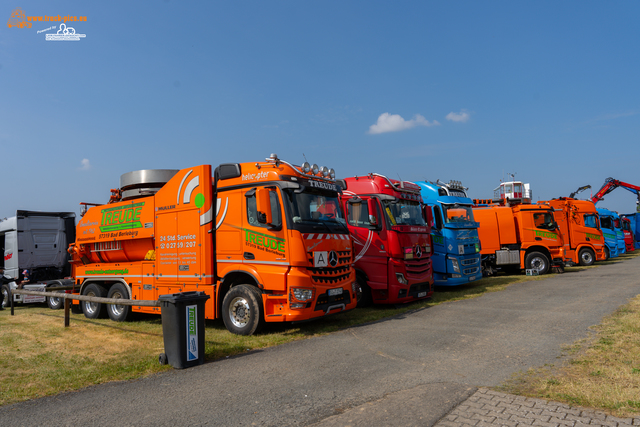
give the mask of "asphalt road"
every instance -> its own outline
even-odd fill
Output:
[[[474,299],[443,304],[373,324],[352,328],[326,336],[299,341],[183,370],[175,370],[136,381],[110,383],[56,396],[0,407],[0,425],[155,425],[287,426],[291,425],[352,426],[391,425],[395,426],[432,425],[480,387],[498,385],[516,372],[558,361],[564,346],[588,335],[590,327],[640,292],[640,256],[626,261],[583,271],[549,276],[543,280],[513,285],[500,292],[490,293]]]

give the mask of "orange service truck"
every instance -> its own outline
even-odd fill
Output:
[[[603,232],[600,228],[598,215],[594,202],[562,197],[546,201],[539,201],[538,204],[554,207],[554,217],[563,236],[565,261],[567,265],[575,265],[590,266],[597,260],[606,260]]]
[[[265,162],[220,164],[213,174],[210,164],[178,170],[142,170],[122,175],[119,189],[113,190],[110,203],[89,208],[78,223],[76,242],[68,248],[72,256],[73,276],[83,295],[140,300],[157,300],[160,295],[190,291],[203,291],[210,296],[205,305],[205,318],[210,319],[222,318],[229,331],[242,335],[254,334],[265,322],[304,321],[353,309],[357,303],[351,239],[338,198],[340,187],[336,185],[334,170],[310,165],[294,166],[272,154]],[[159,313],[159,308],[82,302],[81,307],[86,317],[94,318],[108,315],[113,321],[125,321],[132,312]],[[331,215],[319,214],[320,207],[331,211]]]
[[[478,231],[481,244],[482,267],[484,275],[494,274],[499,268],[508,273],[517,273],[522,269],[535,270],[540,274],[548,273],[552,266],[562,268],[564,264],[564,248],[563,237],[554,219],[553,209],[549,206],[530,204],[502,205],[492,204],[487,206],[474,206],[473,210],[474,220],[480,224]]]

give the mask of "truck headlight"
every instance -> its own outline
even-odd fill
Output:
[[[397,281],[401,284],[406,285],[408,284],[408,282],[402,273],[396,273],[395,272]]]
[[[458,273],[462,272],[460,270],[459,264],[457,259],[451,259],[452,265],[454,272]]]
[[[300,302],[306,302],[313,299],[313,289],[297,288],[292,288],[290,295],[290,303],[295,301]]]

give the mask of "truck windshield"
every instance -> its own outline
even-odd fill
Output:
[[[623,230],[627,231],[631,231],[630,224],[629,222],[624,221],[623,220],[622,225]]]
[[[472,222],[474,221],[473,212],[471,206],[466,205],[454,204],[443,204],[444,215],[446,223],[455,223]]]
[[[600,219],[602,228],[613,229],[613,221],[611,217],[601,217]]]
[[[325,232],[328,233],[349,233],[344,216],[339,204],[337,193],[321,189],[306,187],[300,193],[293,189],[283,189],[283,197],[287,213],[290,217],[292,228],[302,232],[313,233]]]
[[[384,200],[383,203],[385,214],[391,225],[402,225],[427,226],[422,216],[419,202],[413,202],[401,200],[395,201]]]
[[[598,223],[598,219],[596,215],[594,214],[585,214],[584,217],[584,223],[585,227],[595,228],[599,228]]]

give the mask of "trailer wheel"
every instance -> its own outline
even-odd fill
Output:
[[[594,253],[591,249],[587,248],[584,248],[580,250],[579,255],[579,264],[582,266],[589,266],[593,265],[595,261],[595,257]]]
[[[371,289],[362,276],[357,276],[356,283],[356,289],[357,307],[362,308],[371,305],[372,301]]]
[[[2,285],[1,290],[1,295],[2,299],[1,304],[3,308],[11,307],[10,306],[10,299],[9,301],[10,295],[10,291],[9,286],[5,284],[6,285]]]
[[[264,323],[263,306],[261,296],[256,288],[250,285],[241,284],[233,287],[228,291],[223,300],[222,309],[222,315],[225,326],[230,332],[240,335],[251,335],[259,331]]]
[[[550,268],[550,264],[549,260],[545,254],[535,251],[526,255],[525,260],[525,265],[527,269],[537,269],[541,275],[543,274],[547,274]]]
[[[126,321],[130,318],[132,311],[132,307],[124,305],[108,304],[107,307],[107,313],[111,320],[121,322]],[[107,298],[125,299],[129,299],[129,295],[124,285],[120,283],[115,283],[109,290]]]
[[[86,301],[82,301],[81,304],[83,312],[86,318],[94,319],[106,317],[106,305],[101,303],[92,302]],[[87,286],[83,291],[83,295],[87,296],[100,297],[106,297],[106,291],[104,287],[98,284],[92,283]]]
[[[50,309],[55,310],[56,310],[60,309],[64,307],[64,298],[52,297],[47,297],[47,303]],[[55,291],[58,293],[63,293],[63,291]]]

